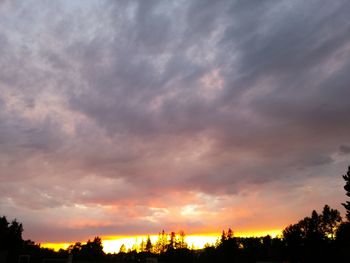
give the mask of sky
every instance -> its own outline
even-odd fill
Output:
[[[350,162],[350,1],[327,1],[235,1],[231,0],[155,1],[48,1],[11,1],[1,0],[0,9],[0,214],[24,223],[24,237],[39,242],[72,242],[100,236],[131,236],[183,230],[188,234],[219,233],[230,226],[237,234],[280,230],[328,204],[344,213],[341,203],[346,200],[343,177]]]

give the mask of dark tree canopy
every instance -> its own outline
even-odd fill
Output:
[[[326,236],[332,239],[334,239],[337,228],[338,228],[342,221],[342,219],[339,211],[335,209],[331,209],[328,205],[325,205],[321,216],[321,232]]]
[[[21,223],[17,222],[15,218],[10,224],[5,216],[1,216],[3,217],[0,217],[0,249],[2,249],[17,250],[21,248],[23,241],[22,237],[23,227]]]
[[[319,215],[314,209],[312,212],[311,217],[306,217],[298,222],[297,224],[290,225],[283,230],[283,236],[287,243],[294,243],[303,244],[310,239],[311,241],[333,239],[335,235],[336,231],[342,220],[339,211],[331,208],[326,204],[323,209],[322,214]]]
[[[100,258],[104,255],[102,242],[100,237],[95,237],[92,241],[88,240],[86,244],[82,244],[81,242],[77,242],[73,245],[70,245],[67,250],[71,254],[76,258],[87,259],[91,258],[92,259]]]
[[[151,252],[153,247],[153,245],[151,241],[150,236],[148,235],[145,247],[145,251],[147,252]]]
[[[346,183],[344,187],[347,196],[350,197],[350,165],[348,168],[347,174],[343,175],[343,177]],[[350,222],[350,201],[346,201],[346,202],[342,204],[345,207],[346,211],[346,217],[348,222]]]

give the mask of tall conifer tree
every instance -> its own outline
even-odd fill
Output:
[[[350,165],[348,168],[347,174],[343,175],[343,177],[346,182],[345,186],[344,187],[347,196],[350,197]],[[348,201],[344,202],[346,203],[342,203],[346,210],[346,217],[349,223],[350,221],[350,202]]]

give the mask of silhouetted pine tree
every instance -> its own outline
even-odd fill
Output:
[[[145,252],[151,252],[153,247],[150,237],[149,235],[147,238],[145,250],[147,251]]]
[[[346,182],[346,183],[344,187],[345,191],[346,189],[346,194],[349,198],[350,196],[350,165],[348,168],[347,174],[343,175],[343,177]],[[346,210],[346,217],[349,223],[350,221],[350,202],[348,201],[345,202],[347,203],[342,203]]]

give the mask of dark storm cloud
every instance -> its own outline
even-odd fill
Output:
[[[350,138],[349,104],[350,37],[348,16],[350,5],[347,1],[323,3],[319,1],[143,1],[118,2],[98,1],[71,1],[39,2],[4,1],[0,6],[0,151],[1,183],[0,202],[19,219],[24,208],[40,211],[52,219],[61,210],[72,214],[69,223],[84,218],[92,219],[93,229],[98,229],[98,220],[87,211],[132,204],[153,209],[138,210],[133,222],[122,230],[111,224],[100,229],[104,234],[114,228],[124,233],[142,225],[153,231],[158,220],[175,225],[169,218],[182,210],[167,204],[165,199],[184,208],[187,204],[208,201],[208,206],[218,196],[229,196],[233,199],[225,204],[227,209],[236,205],[235,200],[250,189],[252,197],[262,189],[270,189],[269,195],[283,195],[286,188],[301,200],[307,199],[307,187],[317,179],[323,182],[331,175],[342,172]],[[24,220],[34,227],[38,218],[31,212]],[[202,207],[211,211],[213,220],[219,216],[220,210]],[[159,208],[168,207],[170,212],[159,217]],[[317,197],[329,192],[315,189]],[[184,216],[179,222],[184,225],[190,220]],[[112,220],[114,216],[103,214],[103,219]],[[91,230],[81,230],[82,237]],[[331,194],[326,198],[335,199]]]

